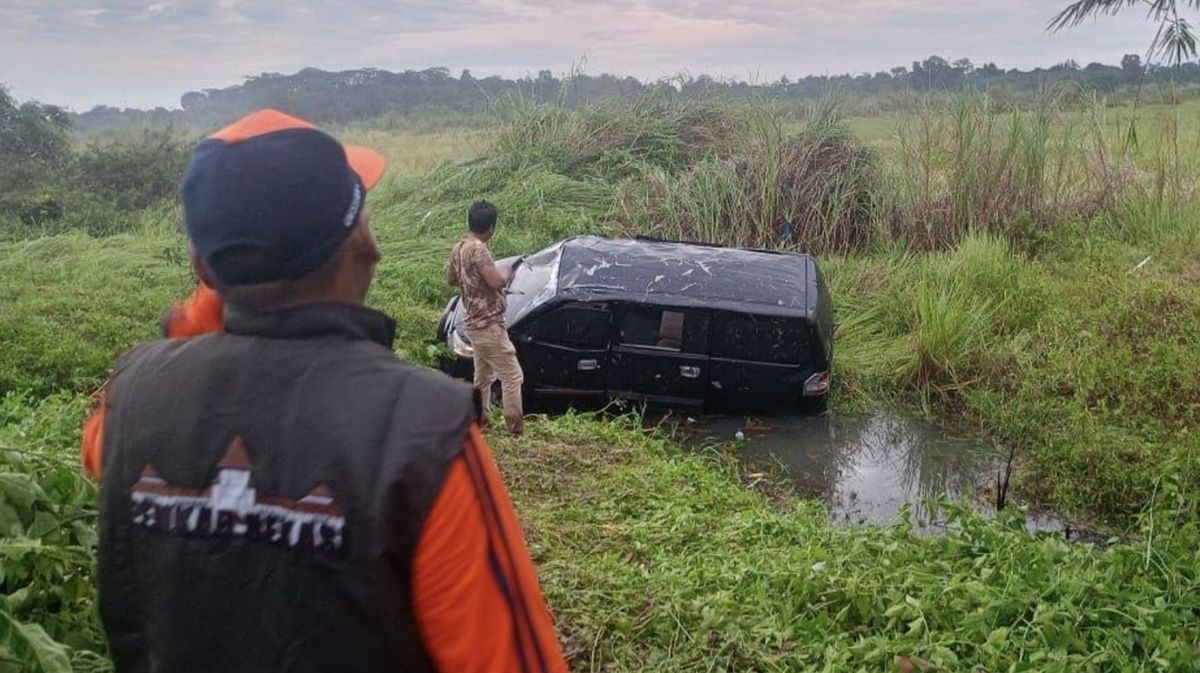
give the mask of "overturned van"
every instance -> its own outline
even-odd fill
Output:
[[[588,236],[568,239],[528,256],[497,261],[516,270],[508,287],[506,323],[524,371],[526,399],[535,404],[556,399],[581,402],[619,399],[686,409],[698,413],[821,411],[826,407],[832,366],[834,319],[828,290],[815,261],[810,256],[643,239],[608,239]],[[453,298],[443,314],[437,334],[453,354],[442,361],[444,371],[469,380],[473,371],[471,344],[462,325],[464,314],[459,297]]]

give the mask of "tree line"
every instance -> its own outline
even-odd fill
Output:
[[[1175,67],[1146,66],[1137,54],[1125,55],[1118,66],[1093,63],[1083,66],[1073,61],[1034,70],[1003,69],[990,62],[978,66],[968,59],[949,60],[938,55],[878,73],[809,76],[793,80],[785,76],[770,84],[715,79],[706,75],[682,76],[647,84],[633,77],[575,74],[561,78],[544,69],[537,76],[509,79],[493,76],[479,79],[464,69],[456,78],[446,67],[396,72],[371,68],[334,72],[308,68],[293,74],[267,73],[252,77],[235,86],[188,92],[181,97],[179,109],[120,109],[103,105],[73,116],[76,129],[86,132],[138,126],[177,125],[211,129],[260,107],[275,107],[322,123],[341,123],[365,120],[387,114],[408,115],[428,111],[474,114],[486,111],[493,102],[515,94],[538,101],[560,101],[570,106],[662,90],[673,96],[724,95],[731,97],[766,96],[782,100],[811,100],[833,93],[852,98],[899,96],[970,89],[1008,92],[1014,95],[1030,94],[1056,86],[1069,85],[1106,94],[1154,83],[1200,84],[1200,63],[1183,63]]]
[[[189,144],[165,126],[128,134],[121,142],[73,142],[71,114],[60,107],[29,101],[18,101],[0,85],[0,241],[77,229],[101,236],[134,228],[140,211],[175,193],[190,150]]]

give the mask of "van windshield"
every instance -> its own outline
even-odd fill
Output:
[[[507,289],[509,307],[507,318],[511,326],[519,317],[524,315],[551,296],[549,291],[555,266],[556,249],[552,248],[531,255],[521,260]]]

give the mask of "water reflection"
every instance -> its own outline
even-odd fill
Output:
[[[741,456],[753,466],[780,466],[788,478],[803,495],[826,498],[835,519],[847,522],[895,522],[904,503],[911,504],[916,519],[926,518],[924,499],[945,495],[954,500],[969,496],[976,487],[995,474],[1000,461],[995,451],[979,441],[949,433],[917,417],[885,410],[867,414],[829,414],[813,417],[778,417],[758,423],[739,418],[709,419],[696,424],[698,437],[729,442],[741,429],[746,439],[737,445]]]

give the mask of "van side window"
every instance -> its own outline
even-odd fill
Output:
[[[748,315],[724,314],[714,319],[713,340],[711,356],[716,358],[780,364],[799,364],[808,342],[808,332],[802,320]]]
[[[677,352],[704,353],[707,328],[707,316],[678,310],[638,306],[629,306],[626,311],[620,327],[619,342],[623,345]]]
[[[610,312],[604,306],[566,306],[537,319],[533,328],[534,339],[539,342],[572,348],[591,349],[602,349],[607,346],[610,321]]]

